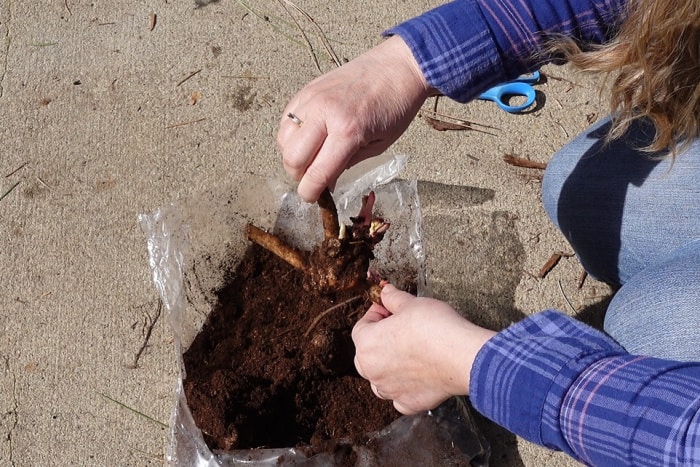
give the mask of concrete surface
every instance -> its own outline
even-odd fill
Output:
[[[305,31],[322,70],[334,67],[318,38],[318,26],[341,58],[350,59],[380,41],[379,34],[386,27],[440,3],[436,0],[418,2],[349,0],[341,2],[297,1],[314,22],[278,1],[211,0],[79,1],[25,2],[2,0],[0,7],[0,197],[0,308],[0,465],[162,465],[176,374],[174,351],[149,274],[144,237],[136,216],[172,201],[234,182],[247,174],[281,174],[274,138],[280,113],[290,95],[319,73],[290,13]],[[589,279],[581,290],[575,286],[581,269],[575,258],[564,258],[544,280],[535,276],[552,253],[571,250],[547,220],[540,203],[538,171],[510,166],[501,159],[506,152],[545,163],[555,150],[605,112],[597,80],[559,67],[546,67],[538,108],[526,115],[508,115],[485,101],[462,106],[440,99],[439,111],[499,128],[490,134],[467,131],[438,132],[419,119],[389,152],[412,155],[405,176],[421,179],[430,272],[435,295],[452,301],[475,320],[496,327],[547,307],[586,314],[599,309],[608,289]],[[484,429],[493,446],[492,466],[577,465],[572,461],[518,439],[484,422]],[[146,344],[135,368],[135,354]]]

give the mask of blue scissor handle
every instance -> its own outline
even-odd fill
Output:
[[[482,93],[478,98],[493,101],[503,110],[512,113],[520,112],[533,104],[536,98],[536,94],[535,90],[530,84],[521,82],[511,82],[496,86]],[[519,105],[509,105],[505,99],[509,96],[522,96],[526,98],[525,102]]]
[[[539,82],[541,76],[540,75],[540,70],[535,70],[537,71],[519,76],[519,77],[513,81],[517,82],[520,82],[533,84]]]
[[[479,97],[481,99],[494,101],[501,109],[510,113],[517,113],[531,106],[536,101],[536,93],[531,84],[539,81],[540,77],[540,72],[536,71],[531,74],[524,75],[513,81],[493,87],[482,93]],[[510,96],[520,96],[525,97],[526,101],[518,105],[509,105],[505,99]]]

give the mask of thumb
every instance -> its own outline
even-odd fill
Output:
[[[353,328],[352,333],[352,338],[355,339],[358,332],[362,332],[363,329],[372,324],[380,321],[385,318],[389,317],[391,314],[387,309],[377,303],[373,303],[362,318],[360,318]]]
[[[372,303],[372,304],[365,314],[359,321],[366,322],[378,322],[392,314],[383,306],[376,303]]]
[[[402,291],[391,284],[387,284],[382,289],[381,298],[383,306],[390,312],[393,314],[400,314],[402,311],[408,303],[416,298],[415,296],[407,292]]]

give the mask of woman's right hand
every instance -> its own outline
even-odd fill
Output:
[[[393,400],[395,408],[406,415],[434,408],[451,396],[469,394],[471,368],[478,353],[485,343],[497,333],[478,326],[464,319],[456,310],[446,303],[438,300],[415,296],[397,289],[391,285],[387,285],[382,290],[381,298],[383,305],[373,304],[364,316],[354,326],[352,336],[356,349],[355,365],[359,374],[370,381],[372,389],[378,397]]]
[[[298,193],[306,202],[315,202],[326,187],[333,187],[343,170],[369,157],[381,154],[405,131],[425,100],[432,92],[410,50],[400,37],[393,36],[350,62],[310,82],[290,100],[284,111],[276,141],[281,150],[285,169],[290,176],[299,181]],[[298,124],[288,117],[290,112],[304,123]]]

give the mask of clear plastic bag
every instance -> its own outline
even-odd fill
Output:
[[[249,244],[242,233],[248,221],[281,234],[291,245],[307,250],[322,241],[323,231],[317,206],[301,202],[291,186],[279,181],[251,175],[242,182],[223,190],[213,190],[198,197],[166,206],[138,218],[147,237],[149,263],[154,283],[164,305],[173,336],[180,369],[176,389],[176,404],[171,416],[169,438],[166,455],[169,465],[225,466],[230,465],[339,465],[345,461],[339,458],[340,453],[322,453],[308,458],[295,448],[244,450],[214,453],[209,449],[188,408],[182,383],[187,376],[182,356],[202,327],[215,302],[215,292],[223,286],[227,275],[241,260]],[[421,217],[416,182],[395,179],[407,160],[400,155],[360,176],[347,185],[340,182],[334,194],[341,222],[348,223],[348,217],[359,212],[362,196],[372,189],[376,193],[375,211],[391,223],[389,231],[376,248],[372,268],[399,286],[416,282],[419,296],[428,294],[421,229]],[[475,426],[469,410],[463,400],[454,398],[430,413],[402,417],[370,438],[371,449],[366,446],[349,446],[358,466],[385,465],[404,465],[408,458],[411,464],[432,465],[487,465],[489,448]]]

